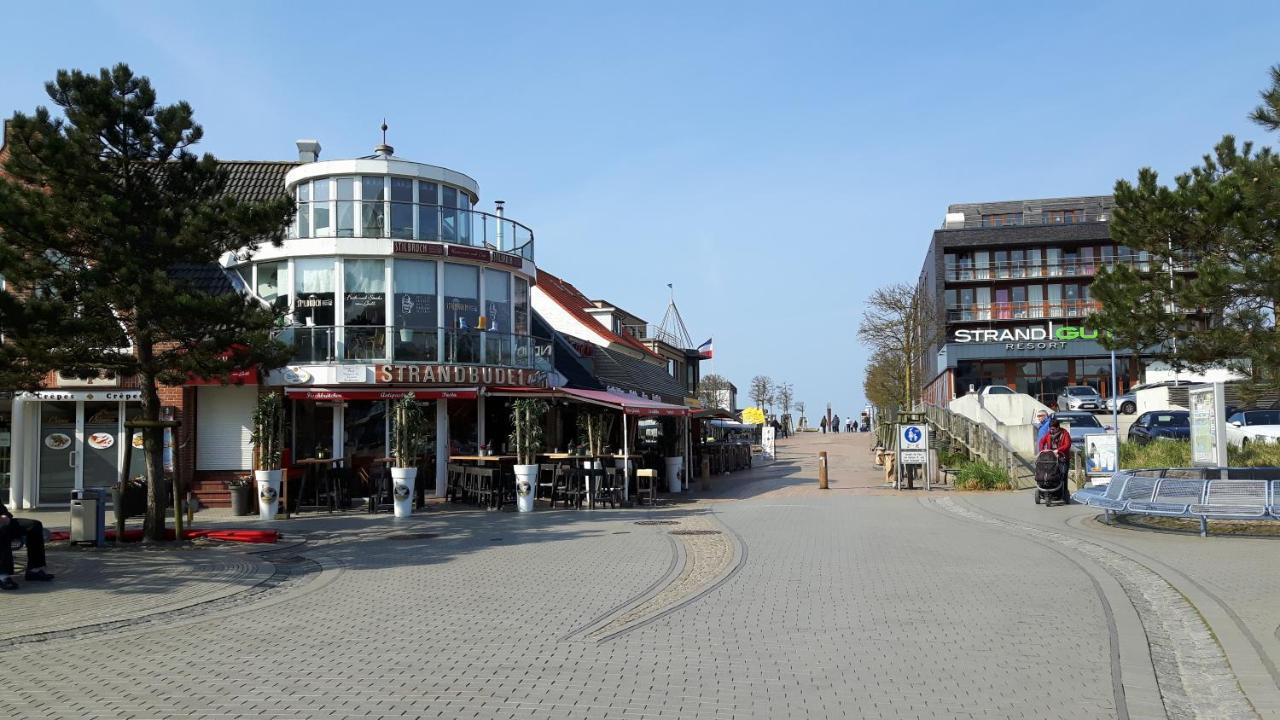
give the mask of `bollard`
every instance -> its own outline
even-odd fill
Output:
[[[706,491],[710,489],[711,481],[710,462],[709,458],[704,457],[701,461],[701,482],[703,491]]]
[[[819,476],[819,489],[828,489],[827,456],[827,452],[822,450],[819,454],[819,464],[818,468]]]

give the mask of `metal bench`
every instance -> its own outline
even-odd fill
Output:
[[[1191,504],[1203,502],[1206,481],[1198,479],[1165,478],[1158,481],[1152,500],[1131,500],[1125,509],[1129,512],[1167,516],[1183,516],[1187,514]]]
[[[1208,481],[1203,502],[1189,505],[1189,513],[1207,518],[1232,519],[1251,519],[1263,517],[1267,514],[1268,480],[1236,479],[1218,479]]]
[[[1073,494],[1073,500],[1080,503],[1111,510],[1118,510],[1123,509],[1124,503],[1121,499],[1122,492],[1130,476],[1126,474],[1115,473],[1103,492],[1091,491],[1087,489],[1083,489]]]
[[[1273,480],[1271,484],[1270,515],[1274,518],[1280,519],[1280,480]]]
[[[1137,477],[1129,476],[1126,481],[1117,499],[1113,501],[1103,498],[1104,502],[1096,505],[1110,512],[1123,512],[1127,510],[1130,503],[1134,501],[1149,501],[1153,498],[1155,489],[1159,479],[1152,477]]]

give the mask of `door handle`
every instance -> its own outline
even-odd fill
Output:
[[[76,467],[77,451],[73,450],[69,452],[69,467],[74,468]]]

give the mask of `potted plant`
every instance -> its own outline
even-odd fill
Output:
[[[416,400],[412,392],[392,405],[392,439],[391,455],[394,464],[391,469],[395,518],[411,516],[418,460],[425,448],[428,434],[428,422],[420,404]]]
[[[541,399],[526,398],[515,400],[512,407],[512,424],[513,430],[510,437],[517,463],[514,467],[516,487],[517,508],[519,512],[528,512],[534,509],[534,496],[539,468],[536,457],[543,447],[543,418],[548,408],[547,403]]]
[[[662,445],[665,462],[666,475],[668,482],[668,490],[672,493],[682,492],[682,475],[684,459],[680,451],[679,437],[674,428],[669,434],[664,427],[662,439]]]
[[[260,520],[272,520],[276,517],[283,471],[281,463],[284,425],[283,398],[281,393],[273,392],[260,395],[252,416],[252,432],[254,472],[257,487],[259,516]]]
[[[252,513],[251,504],[254,484],[250,476],[244,475],[224,482],[230,494],[231,511],[234,516],[244,516]]]

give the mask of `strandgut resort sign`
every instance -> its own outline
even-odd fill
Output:
[[[1004,343],[1007,350],[1064,349],[1068,342],[1079,340],[1097,340],[1098,331],[1076,326],[1063,325],[1059,326],[1049,322],[1042,326],[1037,326],[994,329],[958,329],[953,332],[953,343]]]

